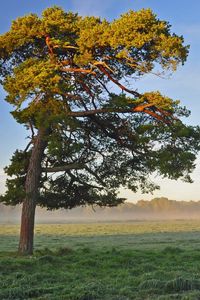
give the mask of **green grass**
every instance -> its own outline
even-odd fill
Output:
[[[132,300],[157,299],[161,300],[174,299],[195,300],[200,299],[200,221],[178,221],[176,222],[145,222],[109,224],[74,224],[52,225],[40,225],[36,227],[35,251],[33,256],[25,257],[20,257],[13,251],[17,246],[18,226],[0,225],[0,300],[18,299],[81,300]]]

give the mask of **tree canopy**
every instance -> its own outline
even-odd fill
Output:
[[[137,79],[147,74],[161,75],[175,71],[178,65],[186,61],[189,47],[184,44],[183,37],[172,33],[169,23],[160,19],[149,9],[128,12],[112,22],[96,17],[83,17],[71,12],[66,12],[57,6],[45,10],[41,17],[33,14],[16,19],[8,32],[0,36],[0,70],[1,82],[7,94],[6,101],[13,106],[12,114],[16,121],[24,125],[30,132],[30,141],[25,150],[17,150],[11,160],[11,164],[4,169],[11,178],[7,179],[7,192],[1,198],[2,202],[13,205],[23,202],[27,193],[26,188],[27,173],[30,168],[30,159],[41,129],[43,131],[41,137],[44,142],[36,204],[53,209],[62,207],[69,208],[84,204],[115,205],[125,200],[118,197],[118,188],[125,187],[135,192],[139,187],[144,192],[153,191],[157,186],[149,180],[149,175],[156,172],[160,175],[173,179],[181,179],[191,182],[190,174],[194,168],[194,162],[199,146],[200,131],[198,127],[187,126],[182,123],[181,117],[189,116],[187,109],[180,107],[178,101],[163,95],[158,91],[139,92],[136,88]]]

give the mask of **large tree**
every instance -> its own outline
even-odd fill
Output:
[[[170,25],[165,21],[159,20],[151,10],[130,11],[119,18],[111,22],[95,17],[83,17],[70,12],[65,12],[60,8],[54,7],[44,10],[42,17],[32,14],[19,18],[13,22],[9,31],[0,36],[0,70],[1,82],[7,94],[6,101],[13,106],[12,114],[16,121],[24,125],[30,132],[30,140],[25,150],[17,150],[11,160],[11,164],[4,169],[9,177],[7,181],[7,192],[1,198],[2,203],[15,205],[23,202],[19,249],[19,253],[32,253],[35,209],[36,205],[44,206],[49,209],[72,208],[79,205],[92,204],[113,206],[125,201],[117,196],[119,188],[124,187],[135,191],[140,188],[144,191],[151,191],[158,187],[149,180],[149,175],[155,172],[172,179],[181,178],[190,182],[190,174],[194,167],[195,155],[199,148],[200,129],[196,127],[186,126],[180,120],[181,116],[189,116],[188,110],[179,106],[179,102],[162,95],[157,91],[142,93],[136,90],[135,85],[137,79],[148,73],[159,75],[176,70],[177,65],[186,61],[189,47],[184,45],[183,38],[171,33]]]

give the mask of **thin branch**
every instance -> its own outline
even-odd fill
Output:
[[[92,93],[90,89],[84,82],[85,81],[78,79],[80,80],[78,80],[80,84],[81,84],[83,88],[86,92],[87,93],[90,95],[92,103],[95,109],[97,109],[97,107],[94,101],[95,97],[93,93]],[[83,75],[82,76],[83,78]]]
[[[32,134],[31,138],[34,139],[35,135],[34,129],[32,123],[30,119],[29,124]]]
[[[104,119],[103,122],[95,116],[90,116],[91,120],[97,124],[106,135],[115,140],[121,145],[123,144],[123,142],[118,132],[116,132],[116,130],[114,126],[111,127],[113,128],[109,128],[113,131],[111,132],[107,130],[108,128],[107,124],[106,124]]]
[[[78,173],[77,175],[77,176],[76,176],[69,171],[67,173],[71,178],[73,181],[74,182],[76,181],[82,184],[83,185],[85,185],[91,188],[95,188],[101,190],[102,190],[102,187],[90,184],[86,182],[84,182],[79,178],[78,177]]]
[[[81,80],[79,79],[78,81],[86,92],[88,94],[93,98],[94,96],[91,91],[89,87]]]
[[[59,69],[64,72],[80,73],[84,73],[91,74],[95,76],[96,76],[96,73],[92,70],[85,69],[79,68],[66,68],[62,67],[64,68]]]
[[[105,62],[97,61],[93,63],[93,66],[98,66],[96,67],[101,66],[102,66],[109,70],[110,72],[114,74],[114,72]]]
[[[97,66],[99,69],[101,71],[113,82],[122,89],[122,90],[127,92],[137,97],[141,97],[141,96],[138,92],[131,90],[127,88],[118,81],[112,77],[110,73],[107,71],[105,67],[101,65],[97,65]]]
[[[33,142],[32,139],[28,144],[24,150],[24,153],[27,152],[30,146]]]
[[[36,96],[32,101],[35,103],[38,103],[40,100],[41,95],[39,94],[37,95]]]
[[[99,79],[98,78],[97,76],[96,79],[102,86],[106,91],[108,94],[108,95],[112,94],[110,92],[104,83]]]
[[[51,60],[54,56],[54,53],[52,48],[51,45],[50,37],[47,35],[45,41],[49,51],[49,56],[50,54]]]
[[[150,103],[145,104],[139,105],[134,108],[134,112],[142,112],[145,110],[143,109],[149,108],[154,106],[154,104]]]
[[[105,182],[92,170],[88,167],[86,165],[85,168],[89,173],[95,177],[102,186],[106,186]]]
[[[80,49],[78,47],[70,45],[66,45],[62,47],[66,49],[71,49],[75,50]],[[53,48],[60,48],[58,47],[60,46],[57,45],[53,46]]]
[[[82,97],[79,95],[77,95],[69,93],[63,93],[62,95],[66,97],[68,101],[69,99],[76,100],[82,100]]]
[[[165,123],[165,124],[169,124],[172,123],[168,120],[167,120],[162,116],[158,114],[157,114],[154,112],[150,110],[144,109],[143,112],[148,114],[155,118],[156,119]]]

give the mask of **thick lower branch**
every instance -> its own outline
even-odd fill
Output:
[[[82,164],[69,164],[67,165],[58,166],[47,168],[49,167],[45,168],[42,168],[42,172],[51,173],[66,171],[76,169],[83,169],[85,166]]]
[[[144,113],[148,114],[154,118],[167,124],[171,123],[170,122],[169,118],[167,120],[166,117],[169,117],[170,117],[174,119],[172,115],[168,116],[170,115],[166,114],[159,109],[157,111],[157,109],[154,104],[142,104],[144,105],[139,105],[132,108],[124,108],[126,109],[118,108],[112,109],[114,108],[101,108],[92,110],[82,111],[72,111],[67,113],[68,116],[81,117],[85,117],[94,115],[98,114],[113,113]],[[153,110],[150,109],[153,108]]]

